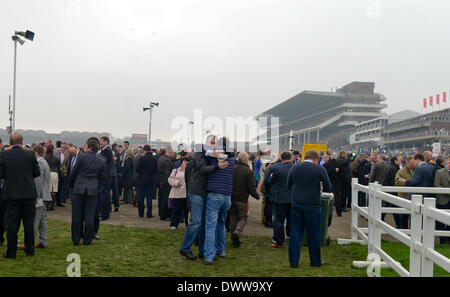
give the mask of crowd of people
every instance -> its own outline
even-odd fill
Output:
[[[359,184],[367,186],[370,183],[377,183],[384,186],[411,187],[442,187],[446,188],[450,187],[450,163],[443,155],[433,156],[432,152],[428,151],[412,156],[403,157],[399,155],[394,155],[390,156],[381,154],[361,154],[357,156],[349,152],[342,151],[338,153],[331,153],[329,158],[323,156],[326,161],[322,164],[326,169],[332,183],[337,215],[341,216],[342,212],[351,208],[351,178],[357,178]],[[436,197],[436,207],[440,209],[450,209],[450,195],[446,194],[427,194],[426,197]],[[405,214],[393,214],[394,218],[395,224],[398,229],[408,229],[409,225],[409,215]],[[358,199],[357,204],[360,206],[367,206],[368,202],[366,193],[362,192],[358,192]],[[450,230],[450,226],[446,226],[441,223],[436,223],[436,230]],[[411,199],[411,194],[398,192],[393,194],[406,199]],[[448,243],[448,237],[441,237],[439,241],[443,244]],[[383,201],[382,207],[397,207],[384,201]],[[385,219],[384,212],[381,219]]]
[[[241,239],[250,211],[249,198],[262,199],[261,220],[265,227],[273,229],[271,247],[282,248],[289,237],[289,260],[291,267],[296,268],[300,260],[300,245],[306,228],[311,266],[321,266],[322,211],[320,205],[321,192],[334,192],[336,214],[340,216],[351,208],[351,178],[356,177],[361,185],[376,182],[388,186],[450,187],[450,167],[441,155],[433,160],[431,152],[408,157],[362,154],[357,156],[347,151],[322,153],[311,150],[302,157],[298,151],[286,151],[276,155],[268,148],[262,148],[258,155],[231,150],[228,139],[209,135],[204,144],[197,144],[191,152],[175,152],[171,147],[154,149],[147,145],[133,149],[128,142],[110,144],[109,137],[89,138],[83,147],[58,141],[55,148],[50,139],[38,144],[24,146],[22,134],[12,134],[8,145],[0,145],[0,245],[4,244],[4,231],[7,230],[7,252],[2,256],[15,259],[17,249],[24,249],[27,255],[32,256],[35,248],[48,247],[46,212],[70,204],[72,209],[72,243],[90,245],[99,239],[100,222],[109,219],[112,211],[119,212],[121,203],[135,205],[139,218],[153,218],[152,200],[157,199],[159,220],[168,221],[169,229],[177,229],[180,224],[186,224],[186,231],[179,250],[180,254],[190,260],[201,258],[206,265],[212,265],[214,260],[225,257],[226,232],[230,232],[232,246],[238,248],[243,244]],[[398,214],[393,216],[398,229],[408,229],[408,215]],[[437,195],[437,208],[450,209],[450,195]],[[25,233],[24,245],[17,245],[17,234],[22,220]],[[366,194],[359,192],[357,204],[364,207],[367,203]],[[438,224],[438,230],[450,230],[449,226]],[[198,245],[198,255],[192,252],[192,245]],[[409,195],[398,193],[400,197],[408,199]],[[447,238],[442,237],[440,242],[447,243]],[[37,245],[34,240],[39,232]]]

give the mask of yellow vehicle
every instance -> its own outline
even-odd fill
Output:
[[[327,152],[327,145],[325,144],[305,144],[303,145],[302,156],[302,161],[304,161],[304,157],[306,152],[310,150],[315,150],[320,154],[321,151],[323,151],[325,155]]]

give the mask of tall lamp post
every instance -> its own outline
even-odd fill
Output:
[[[33,41],[35,33],[32,32],[27,30],[28,31],[22,32],[24,31],[15,31],[15,33],[12,37],[12,39],[14,43],[14,63],[13,84],[13,94],[12,123],[11,127],[7,130],[11,131],[11,133],[15,130],[16,106],[16,71],[17,65],[16,67],[17,61],[17,42],[21,45],[25,44],[25,40],[20,37],[21,36],[28,40]]]
[[[147,111],[148,110],[150,111],[149,124],[148,142],[150,146],[151,138],[151,128],[152,116],[152,112],[154,107],[158,107],[159,105],[159,103],[155,102],[151,102],[149,106],[150,107],[145,107],[143,108],[143,112]]]
[[[188,123],[188,127],[191,127],[189,128],[188,141],[188,149],[191,150],[192,146],[192,142],[193,142],[191,138],[192,133],[191,132],[192,129],[191,129],[194,124],[194,122],[193,121],[189,121]]]

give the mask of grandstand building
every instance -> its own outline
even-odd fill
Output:
[[[355,132],[350,135],[349,143],[351,149],[355,149],[359,152],[368,152],[372,151],[377,150],[383,147],[384,136],[383,133],[388,129],[389,125],[400,121],[404,121],[409,119],[420,115],[419,113],[409,110],[405,110],[400,112],[394,113],[388,116],[384,116],[357,124],[355,128]]]
[[[430,149],[432,144],[438,142],[444,147],[448,147],[450,143],[450,108],[448,108],[443,110],[421,115],[408,119],[391,123],[383,132],[383,147],[389,150],[406,149],[417,149],[421,150],[425,149]]]
[[[359,123],[386,116],[382,111],[388,105],[383,103],[387,99],[382,95],[374,92],[375,83],[371,82],[353,82],[333,92],[305,91],[281,103],[259,115],[256,118],[272,116],[279,118],[279,141],[280,149],[284,150],[289,148],[289,143],[290,131],[293,130],[294,140],[293,138],[294,148],[301,148],[304,143],[315,143],[328,144],[329,147],[337,148],[348,146],[350,134],[354,131],[355,127]]]

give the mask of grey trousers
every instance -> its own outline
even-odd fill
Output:
[[[39,244],[44,247],[48,247],[48,228],[46,211],[46,207],[44,206],[36,208],[36,213],[34,225],[34,236],[36,239],[37,233],[39,230]]]
[[[247,215],[248,211],[247,202],[240,202],[232,201],[232,203],[230,209],[230,231],[231,233],[235,233],[236,235],[241,236],[243,230],[247,223],[247,219],[248,217]]]

